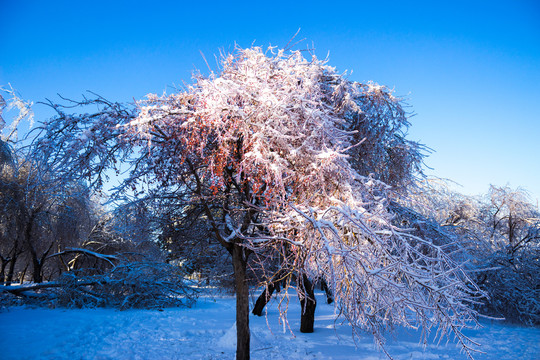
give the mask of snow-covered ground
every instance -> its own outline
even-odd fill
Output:
[[[120,311],[109,309],[85,309],[77,310],[10,307],[0,312],[0,358],[5,360],[14,359],[198,359],[233,359],[235,350],[235,304],[233,296],[201,296],[194,308],[178,308],[161,311],[136,310]],[[289,320],[294,336],[279,323],[276,301],[271,302],[267,317],[250,316],[252,335],[252,359],[387,359],[375,347],[368,333],[355,344],[350,337],[350,326],[335,324],[334,307],[325,303],[322,294],[318,294],[317,314],[314,334],[303,334],[297,331],[299,327],[299,303],[292,297],[289,307]],[[474,357],[479,360],[494,359],[540,359],[540,329],[505,325],[498,323],[484,322],[484,328],[465,332],[473,339],[481,343],[486,355],[479,354]],[[386,348],[395,359],[466,359],[455,344],[428,345],[425,349],[418,343],[418,334],[401,328],[393,337],[389,337]]]

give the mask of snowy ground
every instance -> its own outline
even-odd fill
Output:
[[[201,359],[233,359],[235,346],[234,317],[234,298],[230,296],[202,296],[193,309],[167,309],[163,311],[95,309],[84,309],[80,310],[13,308],[0,311],[0,358],[5,360],[12,359]],[[372,340],[367,334],[355,345],[350,336],[350,327],[343,325],[334,327],[333,306],[325,303],[322,294],[318,294],[318,301],[315,333],[311,334],[299,334],[299,304],[293,297],[289,309],[289,319],[294,336],[279,324],[275,300],[270,307],[267,318],[252,316],[250,322],[252,333],[252,359],[386,359],[374,346]],[[469,337],[483,344],[482,349],[487,355],[478,354],[475,358],[479,360],[494,359],[540,359],[540,328],[526,328],[486,322],[483,329],[468,331]],[[454,344],[429,345],[425,350],[418,342],[418,336],[413,332],[401,329],[394,338],[389,338],[386,348],[397,359],[466,359]]]

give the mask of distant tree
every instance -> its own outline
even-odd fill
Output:
[[[46,262],[51,254],[63,250],[67,247],[75,247],[79,245],[90,225],[89,193],[85,187],[56,178],[27,157],[21,159],[17,153],[12,164],[0,174],[0,205],[3,211],[3,217],[0,221],[2,233],[2,252],[9,254],[9,265],[5,280],[7,284],[12,282],[17,261],[22,260],[21,267],[31,270],[33,282],[43,282],[44,271],[48,272],[47,277],[55,276],[62,272],[65,266],[60,263],[44,267]]]
[[[24,251],[22,235],[19,229],[21,228],[20,219],[20,210],[18,200],[21,196],[20,189],[13,180],[13,163],[8,166],[4,164],[2,167],[0,177],[0,202],[1,210],[3,215],[0,219],[0,259],[1,261],[0,282],[10,285],[13,280],[15,272],[15,267],[18,260]]]
[[[483,207],[479,210],[479,218],[482,222],[482,234],[485,240],[484,251],[478,254],[481,265],[489,269],[478,274],[478,284],[486,290],[491,298],[482,309],[495,316],[504,316],[507,320],[536,325],[540,324],[540,281],[538,277],[540,270],[540,213],[537,207],[530,202],[527,193],[521,189],[514,190],[508,187],[498,187],[492,186],[489,191]]]
[[[423,182],[409,205],[416,204],[416,209],[434,218],[446,229],[452,232],[458,239],[462,259],[469,261],[468,268],[479,286],[488,294],[488,299],[477,305],[483,314],[498,317],[503,317],[507,320],[532,325],[540,323],[540,282],[537,275],[540,270],[540,213],[537,207],[531,203],[526,192],[521,189],[514,190],[507,186],[503,187],[491,186],[486,196],[476,197],[466,196],[450,190],[444,183]]]
[[[10,86],[5,87],[1,86],[0,92],[0,205],[3,215],[0,219],[0,258],[1,262],[0,281],[9,285],[13,280],[17,261],[24,252],[24,244],[22,230],[23,209],[20,201],[24,195],[23,190],[20,185],[21,181],[18,169],[20,162],[16,158],[14,145],[18,143],[17,131],[20,124],[27,120],[31,123],[33,118],[33,113],[31,109],[32,104],[23,100]],[[12,121],[3,119],[8,116],[13,117]]]
[[[486,230],[489,231],[489,238],[494,247],[498,249],[505,249],[511,262],[519,251],[530,246],[536,247],[540,242],[540,211],[530,201],[526,192],[521,189],[514,190],[508,187],[499,187],[491,186],[488,195],[488,201],[481,214],[486,224]]]
[[[216,241],[231,254],[236,293],[237,359],[248,359],[250,346],[247,270],[249,258],[279,257],[278,271],[297,274],[301,296],[312,297],[308,286],[301,286],[304,278],[323,278],[333,291],[339,311],[357,329],[367,329],[373,334],[376,342],[382,345],[384,329],[391,324],[411,325],[415,321],[428,332],[436,323],[441,334],[453,333],[469,355],[471,342],[459,331],[477,315],[467,304],[479,291],[460,266],[438,245],[393,224],[389,204],[393,195],[387,182],[398,188],[406,187],[421,166],[421,146],[405,139],[403,131],[408,124],[400,101],[385,88],[372,83],[362,84],[351,82],[316,57],[306,60],[300,52],[268,51],[255,47],[236,51],[223,59],[220,74],[197,78],[194,84],[175,94],[162,96],[150,95],[133,111],[101,99],[83,102],[100,108],[92,114],[69,115],[57,106],[58,116],[45,123],[39,147],[64,173],[89,175],[99,185],[105,170],[119,159],[131,158],[131,172],[122,187],[148,198],[174,198],[185,213],[197,208],[197,219],[204,220]]]
[[[48,278],[56,276],[65,270],[66,265],[61,262],[47,261],[52,253],[63,251],[65,248],[78,246],[90,224],[90,202],[88,189],[82,184],[54,174],[50,169],[47,161],[33,153],[31,147],[23,146],[24,139],[18,139],[18,132],[24,120],[31,120],[33,116],[30,103],[23,100],[11,87],[7,88],[1,87],[0,92],[0,114],[13,119],[7,124],[3,117],[0,121],[2,137],[0,141],[0,206],[2,213],[0,220],[0,251],[1,267],[0,278],[2,283],[11,284],[16,274],[16,268],[20,270],[19,278],[22,282],[28,269],[34,282],[41,282],[46,274]]]
[[[188,273],[198,276],[200,281],[204,279],[207,283],[214,282],[219,284],[232,286],[231,278],[232,268],[229,259],[230,255],[216,240],[202,208],[193,206],[178,206],[168,201],[167,204],[160,204],[165,211],[159,218],[161,232],[158,240],[160,245],[166,254],[168,262],[181,264]]]

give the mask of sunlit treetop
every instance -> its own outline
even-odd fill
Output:
[[[351,184],[359,176],[372,176],[398,188],[407,184],[420,172],[421,146],[403,138],[408,122],[400,101],[386,88],[373,83],[363,84],[352,82],[322,61],[313,56],[307,60],[300,51],[289,53],[271,48],[265,52],[259,47],[238,49],[236,53],[223,57],[219,74],[196,78],[195,83],[179,93],[160,97],[150,94],[146,101],[141,102],[139,116],[129,124],[154,144],[150,153],[156,160],[156,170],[161,169],[160,180],[175,181],[172,168],[181,167],[195,155],[208,166],[206,175],[215,187],[224,187],[226,176],[235,175],[237,182],[249,181],[255,194],[279,201],[309,197],[313,195],[312,189],[319,189],[321,196],[343,198],[342,191],[336,184]]]

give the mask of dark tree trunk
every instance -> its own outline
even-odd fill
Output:
[[[244,250],[241,246],[234,244],[232,251],[232,255],[235,279],[236,295],[236,319],[237,341],[236,360],[250,360],[250,340],[249,317],[249,290],[246,277],[246,272],[247,256],[245,256]]]
[[[25,225],[24,239],[29,249],[31,256],[33,268],[33,272],[32,277],[34,283],[41,283],[42,281],[41,270],[42,272],[42,265],[39,260],[38,256],[33,244],[31,242],[32,231],[33,227],[33,223],[36,217],[37,212],[32,212],[27,221]]]
[[[9,260],[2,257],[0,257],[1,262],[0,277],[0,285],[4,285],[5,277],[5,269],[7,265]]]
[[[21,253],[19,249],[19,241],[18,237],[15,237],[15,241],[13,247],[7,260],[9,264],[6,276],[4,282],[6,286],[12,285],[15,270],[15,266],[19,255]]]
[[[327,300],[328,305],[329,304],[333,303],[334,299],[332,292],[325,280],[323,277],[321,280],[321,290],[323,290],[325,292]]]
[[[315,315],[316,301],[314,293],[313,285],[304,273],[299,284],[298,294],[300,300],[301,308],[301,321],[300,332],[305,333],[312,333],[314,330],[314,319]]]
[[[32,249],[31,250],[32,259],[33,265],[33,280],[35,283],[39,283],[43,282],[43,269],[45,261],[54,244],[52,242],[48,249],[44,252],[40,259],[39,257],[38,257],[36,252]]]
[[[12,284],[13,280],[14,273],[15,269],[16,259],[17,261],[17,255],[16,257],[15,255],[11,257],[8,269],[7,275],[5,281],[5,285],[9,286],[10,285]]]
[[[39,260],[37,257],[33,256],[32,258],[33,268],[33,282],[35,283],[39,283],[43,282],[42,273],[42,269],[43,265]]]
[[[21,284],[25,283],[24,282],[24,278],[25,280],[26,273],[28,269],[28,263],[20,275],[19,282]]]
[[[258,298],[252,311],[253,314],[258,316],[262,316],[262,313],[264,308],[271,298],[272,294],[276,290],[276,286],[274,282],[270,282],[265,288],[262,293]]]

